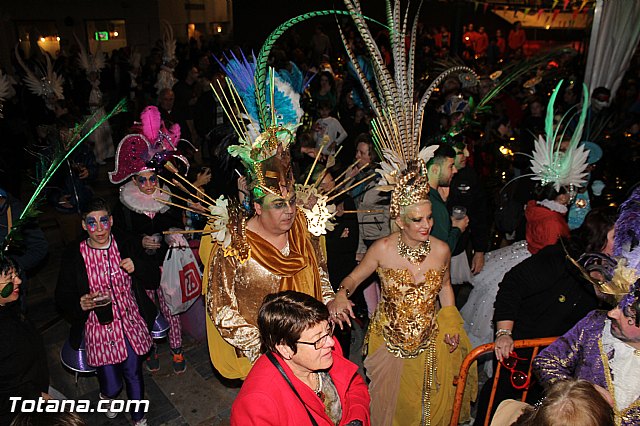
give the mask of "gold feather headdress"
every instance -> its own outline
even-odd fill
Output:
[[[417,96],[414,85],[414,72],[417,25],[421,2],[414,14],[413,23],[409,26],[410,7],[401,13],[400,0],[388,1],[387,16],[394,70],[388,69],[363,16],[359,0],[343,0],[367,49],[374,73],[376,91],[372,86],[372,82],[368,81],[341,29],[340,34],[347,53],[363,87],[370,105],[376,116],[372,123],[372,135],[376,149],[383,159],[377,172],[381,175],[379,190],[393,190],[392,205],[395,214],[399,212],[399,207],[413,203],[420,197],[427,200],[429,189],[424,166],[418,166],[419,162],[426,164],[432,156],[438,146],[433,146],[420,149],[422,125],[426,105],[438,85],[453,73],[468,73],[469,78],[477,80],[478,76],[473,70],[465,66],[455,66],[446,70],[436,77],[421,96]],[[409,35],[410,44],[407,49],[405,41]]]

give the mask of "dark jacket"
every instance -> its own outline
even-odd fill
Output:
[[[11,404],[9,397],[14,396],[26,399],[37,399],[43,392],[48,392],[49,380],[49,374],[47,366],[47,358],[41,335],[30,321],[22,316],[18,301],[0,308],[0,426],[8,426],[17,413],[10,413]]]
[[[130,209],[119,202],[114,209],[113,213],[114,223],[114,229],[119,230],[122,235],[126,235],[132,240],[133,244],[142,249],[142,240],[143,236],[161,233],[172,228],[183,228],[181,212],[174,209],[170,209],[164,213],[158,213],[152,218],[144,214],[135,212]],[[161,266],[169,246],[162,240],[162,247],[153,254],[149,255],[142,251],[143,256],[153,259],[157,266]]]
[[[466,208],[469,219],[469,225],[467,229],[460,238],[451,256],[454,256],[465,250],[470,239],[474,252],[487,252],[489,244],[489,228],[488,201],[486,193],[482,184],[477,174],[473,168],[466,166],[457,172],[453,177],[450,186],[450,192],[447,201],[447,206],[450,214],[454,206],[462,206]]]
[[[71,325],[70,336],[71,347],[78,348],[80,344],[83,329],[89,315],[89,311],[83,311],[80,306],[80,297],[90,292],[86,267],[79,249],[80,240],[67,248],[63,254],[58,280],[55,292],[55,299],[58,308]],[[133,240],[114,230],[111,235],[117,243],[122,259],[131,258],[135,268],[132,276],[132,289],[141,314],[150,330],[157,314],[156,306],[145,293],[144,289],[157,289],[160,281],[160,269],[142,252],[142,247],[138,248]]]
[[[500,284],[495,303],[494,321],[511,320],[515,321],[513,331],[513,340],[557,336],[564,334],[589,312],[597,308],[599,303],[592,286],[579,276],[566,258],[566,254],[561,244],[557,243],[546,247],[514,267],[506,274]]]

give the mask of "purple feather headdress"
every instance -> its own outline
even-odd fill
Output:
[[[615,225],[614,254],[618,259],[618,265],[613,279],[619,278],[621,285],[628,285],[628,292],[622,299],[619,306],[624,309],[635,303],[640,294],[640,186],[633,191],[629,198],[620,206],[620,213]]]

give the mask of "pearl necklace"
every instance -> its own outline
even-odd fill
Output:
[[[402,241],[402,235],[400,234],[398,238],[397,246],[399,255],[407,260],[414,265],[420,265],[424,260],[430,253],[431,249],[430,244],[430,240],[425,241],[415,248],[410,247]]]

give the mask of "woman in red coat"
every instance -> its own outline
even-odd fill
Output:
[[[333,338],[333,326],[329,321],[329,313],[325,305],[308,295],[292,291],[286,291],[267,296],[258,314],[258,327],[260,331],[262,356],[257,360],[246,379],[232,407],[231,425],[273,425],[366,426],[370,425],[369,412],[370,399],[367,387],[362,378],[357,372],[357,366],[344,358]]]

